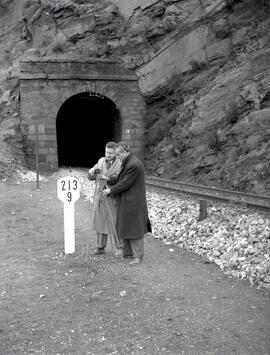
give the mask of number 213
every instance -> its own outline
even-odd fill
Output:
[[[64,181],[61,181],[62,185],[62,191],[66,191],[65,184],[66,186],[66,181],[62,180]],[[73,186],[74,184],[73,189],[73,190],[77,190],[77,181],[75,180],[73,180]],[[71,190],[71,182],[69,179],[67,182],[68,186],[68,190]],[[68,195],[69,197],[69,192]]]

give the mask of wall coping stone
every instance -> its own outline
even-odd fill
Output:
[[[72,59],[64,59],[54,58],[56,59],[49,58],[43,57],[45,58],[39,58],[23,59],[22,58],[21,63],[103,63],[118,64],[120,63],[116,60],[108,59],[95,58],[81,59],[70,58]]]
[[[42,79],[50,75],[59,75],[61,79],[71,77],[75,77],[76,79],[83,78],[91,78],[93,75],[93,78],[102,77],[106,78],[109,77],[113,79],[107,79],[112,81],[115,77],[119,80],[120,77],[127,78],[132,78],[132,80],[137,80],[137,77],[133,70],[125,68],[119,65],[116,61],[106,60],[49,60],[41,59],[36,60],[30,59],[32,60],[24,60],[20,61],[20,75],[29,74],[27,75],[33,74],[31,75],[43,74]]]
[[[49,74],[43,73],[23,74],[24,73],[20,74],[20,79],[23,80],[37,80],[41,79],[58,80],[75,80],[79,79],[84,80],[116,81],[136,81],[138,80],[137,76],[133,75],[111,75],[89,74]]]

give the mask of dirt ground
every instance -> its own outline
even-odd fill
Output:
[[[105,256],[94,256],[95,238],[89,227],[90,202],[82,198],[75,204],[76,242],[76,254],[65,256],[63,241],[63,206],[56,196],[56,180],[52,177],[46,182],[41,182],[41,189],[37,191],[35,182],[19,182],[14,180],[0,184],[0,231],[1,235],[0,302],[1,315],[0,322],[0,354],[80,354],[212,354],[263,355],[270,354],[270,291],[251,286],[245,281],[240,281],[224,276],[217,266],[209,263],[204,259],[179,248],[170,253],[169,248],[149,236],[145,239],[145,260],[140,266],[130,267],[127,261],[115,258],[110,246]]]

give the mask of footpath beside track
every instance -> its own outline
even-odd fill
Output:
[[[170,192],[174,192],[184,194],[195,197],[201,200],[219,201],[223,202],[232,203],[242,204],[248,207],[268,211],[270,210],[270,196],[266,196],[247,193],[217,188],[204,185],[193,184],[152,176],[148,176],[146,179],[147,186],[151,187],[165,190]]]

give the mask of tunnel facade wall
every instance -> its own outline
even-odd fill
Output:
[[[144,151],[144,126],[145,104],[138,87],[136,76],[131,72],[118,67],[115,63],[100,61],[94,62],[23,61],[21,65],[20,92],[21,98],[22,131],[26,139],[26,159],[30,168],[35,167],[36,157],[36,133],[38,129],[39,165],[41,171],[57,170],[58,166],[56,119],[59,110],[66,100],[75,95],[84,92],[95,92],[108,98],[115,103],[120,113],[121,119],[122,139],[130,144],[133,152],[143,159]],[[75,116],[74,117],[74,125],[78,124]]]

